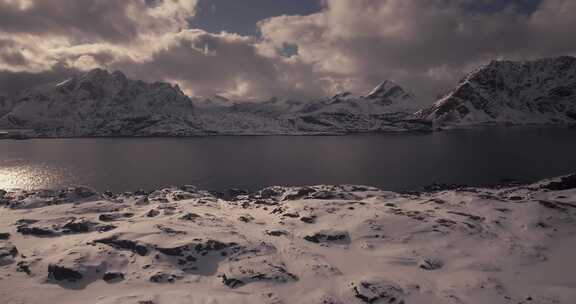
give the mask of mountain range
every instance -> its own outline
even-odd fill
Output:
[[[330,97],[304,101],[274,98],[261,102],[236,102],[221,96],[206,98],[188,97],[176,85],[160,82],[150,83],[129,79],[120,71],[111,73],[102,69],[95,69],[60,82],[29,89],[9,98],[0,97],[0,129],[33,130],[33,136],[40,137],[139,136],[262,135],[294,135],[339,134],[374,132],[403,132],[407,131],[428,132],[434,130],[488,125],[563,124],[576,123],[576,57],[558,57],[531,61],[493,61],[468,74],[457,86],[431,106],[421,109],[411,93],[392,81],[384,81],[366,95],[355,95],[347,91]]]

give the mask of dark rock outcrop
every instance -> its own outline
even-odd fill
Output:
[[[557,191],[572,189],[576,188],[576,174],[569,174],[571,175],[564,176],[560,178],[556,181],[552,181],[546,184],[541,186],[542,189]]]
[[[141,244],[136,241],[128,240],[124,239],[120,239],[120,237],[116,235],[111,237],[97,240],[94,241],[94,243],[99,243],[103,244],[122,250],[127,250],[135,253],[141,256],[146,256],[150,251],[147,246]]]
[[[16,228],[18,232],[24,235],[30,235],[40,237],[45,237],[58,236],[57,232],[54,231],[48,228],[36,227],[20,226]]]
[[[351,283],[354,296],[364,303],[370,304],[377,303],[400,304],[404,304],[404,291],[398,286],[388,283],[379,281],[367,280],[361,280],[363,281]]]
[[[101,278],[108,283],[115,283],[124,280],[125,277],[123,273],[117,272],[108,272]]]
[[[304,240],[314,243],[350,243],[350,237],[347,232],[335,231],[321,231],[310,235],[304,236]]]
[[[49,279],[52,279],[58,281],[62,281],[75,282],[79,281],[83,279],[83,275],[79,272],[75,270],[62,266],[51,264],[48,267],[48,275]]]
[[[15,246],[10,243],[6,242],[0,242],[0,266],[1,266],[14,263],[14,257],[15,259],[18,254],[18,250]]]

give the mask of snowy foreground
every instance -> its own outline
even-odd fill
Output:
[[[0,298],[2,303],[133,303],[137,304],[180,303],[517,303],[576,303],[576,174],[530,185],[493,188],[436,187],[425,192],[395,193],[362,186],[319,186],[299,188],[273,187],[249,194],[239,191],[216,195],[188,186],[160,190],[149,193],[98,194],[84,188],[73,188],[60,191],[0,191]]]

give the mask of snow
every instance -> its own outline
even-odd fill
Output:
[[[422,119],[432,120],[437,128],[448,128],[487,125],[566,124],[576,124],[576,57],[560,57],[530,61],[517,62],[509,61],[494,61],[477,69],[462,80],[454,90],[436,102],[433,106],[418,112],[416,116]]]
[[[330,303],[574,303],[576,299],[576,266],[573,262],[576,247],[576,174],[527,185],[505,185],[494,188],[437,186],[427,191],[396,193],[365,186],[344,186],[272,187],[253,193],[237,191],[216,195],[190,186],[173,187],[150,192],[98,193],[86,188],[26,191],[13,189],[0,193],[0,295],[4,303]]]
[[[56,83],[56,87],[59,87],[64,85],[70,82],[72,79],[67,79],[63,81],[62,81],[57,84]]]

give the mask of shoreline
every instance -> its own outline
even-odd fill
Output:
[[[292,137],[341,136],[372,135],[432,135],[440,133],[476,131],[497,130],[542,129],[572,129],[576,128],[576,124],[520,124],[516,125],[512,124],[485,124],[481,125],[466,125],[427,130],[370,131],[340,132],[303,132],[257,133],[236,133],[232,132],[228,133],[211,133],[192,135],[171,135],[167,134],[151,135],[114,135],[58,136],[42,136],[28,135],[18,138],[4,137],[0,136],[0,140],[54,139],[105,139],[109,138],[113,139],[152,138],[184,138],[229,137]],[[20,129],[7,129],[0,131],[17,132]]]
[[[93,187],[80,184],[71,184],[57,187],[39,188],[20,188],[16,187],[10,188],[0,188],[0,191],[12,192],[17,191],[52,191],[56,192],[68,189],[85,189],[98,194],[108,193],[112,195],[116,195],[140,193],[150,193],[164,189],[167,189],[191,187],[211,194],[219,198],[227,196],[231,193],[237,192],[249,196],[262,191],[268,188],[280,187],[281,188],[295,188],[318,187],[364,187],[376,189],[380,191],[394,192],[400,194],[413,194],[430,193],[442,191],[456,191],[466,189],[479,189],[496,190],[517,187],[526,187],[544,180],[566,177],[576,176],[576,173],[568,172],[567,173],[553,177],[535,178],[531,180],[521,181],[511,178],[503,178],[493,182],[474,184],[468,184],[437,182],[415,187],[411,187],[407,189],[401,189],[395,190],[368,184],[329,184],[273,185],[257,187],[253,189],[233,187],[219,190],[213,189],[201,189],[197,186],[193,184],[169,185],[146,189],[142,188],[130,189],[115,191],[96,189]]]

